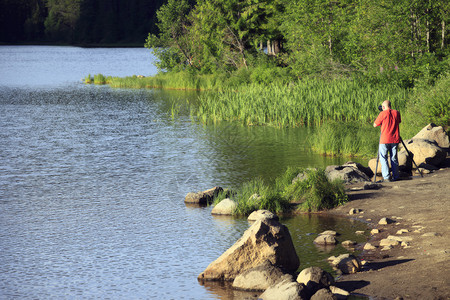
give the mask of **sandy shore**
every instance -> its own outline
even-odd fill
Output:
[[[338,281],[338,286],[355,294],[361,294],[369,296],[374,299],[450,299],[450,271],[446,268],[450,261],[450,162],[449,156],[443,168],[423,177],[415,176],[408,180],[382,183],[381,188],[373,190],[358,190],[359,185],[352,185],[348,193],[351,200],[345,205],[330,211],[331,214],[343,215],[368,222],[371,227],[379,229],[380,233],[374,234],[368,242],[377,247],[381,239],[385,239],[390,235],[397,236],[409,241],[407,246],[398,245],[389,250],[383,250],[379,247],[370,251],[363,250],[362,258],[368,261],[361,272],[349,275],[343,275]],[[397,222],[387,225],[378,225],[379,219],[387,217]],[[350,208],[362,209],[361,213],[349,215]],[[402,235],[397,232],[404,228]]]

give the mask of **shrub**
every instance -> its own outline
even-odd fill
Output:
[[[89,75],[85,76],[84,81],[86,84],[90,84],[92,83],[94,79],[91,75],[92,74],[87,74]]]
[[[281,195],[274,187],[267,184],[260,178],[257,178],[245,183],[241,187],[237,189],[235,199],[237,203],[236,214],[243,215],[247,215],[256,210],[265,209],[277,213],[285,211],[289,209],[290,205],[289,201],[283,197]]]
[[[425,89],[421,90],[418,94],[418,102],[423,109],[422,114],[424,123],[428,123],[432,122],[438,125],[445,126],[450,126],[450,72],[445,76],[444,76],[438,80],[433,88],[429,89]]]
[[[450,125],[450,72],[441,77],[436,81],[435,85],[431,87],[426,85],[416,89],[412,100],[406,112],[402,117],[402,123],[408,126],[401,126],[401,135],[407,138],[411,138],[425,126],[430,123],[434,123],[447,129]]]
[[[267,184],[262,179],[258,178],[242,184],[231,197],[238,203],[234,215],[247,215],[256,210],[265,209],[277,213],[289,211],[293,206],[293,202],[297,203],[301,203],[301,209],[307,211],[315,211],[332,208],[345,203],[348,199],[345,193],[343,184],[339,181],[329,182],[323,169],[318,170],[289,167],[284,174],[274,180],[274,184]],[[219,194],[214,203],[215,205],[228,196],[224,192]],[[305,177],[303,180],[292,181],[299,173],[303,173]]]
[[[98,75],[94,75],[94,84],[101,85],[106,84],[107,82],[107,78],[102,74],[96,74]]]

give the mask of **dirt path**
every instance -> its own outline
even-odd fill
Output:
[[[389,250],[381,250],[382,246],[372,251],[363,251],[362,258],[368,261],[361,272],[354,274],[341,276],[337,285],[355,294],[364,294],[376,299],[450,299],[450,196],[450,161],[448,157],[444,168],[422,177],[418,176],[411,179],[389,183],[382,183],[381,189],[371,190],[354,190],[349,192],[351,201],[345,205],[331,211],[332,214],[347,215],[352,207],[361,209],[362,213],[349,216],[361,220],[368,221],[371,227],[380,229],[380,233],[373,235],[369,243],[375,246],[379,246],[379,241],[390,235],[410,238],[409,246],[405,247],[398,245]],[[378,225],[379,220],[384,217],[391,218],[397,222],[387,225]],[[398,235],[400,229],[405,229],[409,231]],[[356,184],[351,188],[359,188]]]

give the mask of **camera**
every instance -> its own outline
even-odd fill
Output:
[[[382,105],[380,105],[379,104],[378,109],[380,112],[383,111]]]

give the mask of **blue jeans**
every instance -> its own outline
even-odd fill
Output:
[[[392,173],[392,179],[394,180],[398,180],[399,178],[399,170],[398,165],[399,167],[397,156],[398,144],[396,143],[393,143],[389,144],[380,144],[379,147],[379,151],[382,173],[382,175],[385,180],[388,180],[390,177],[388,159],[388,153],[390,157],[390,158]]]

